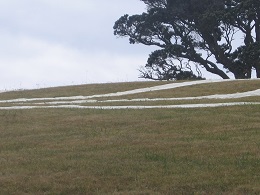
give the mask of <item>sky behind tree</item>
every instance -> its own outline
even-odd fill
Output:
[[[145,5],[139,0],[124,1],[120,0],[112,0],[108,1],[100,0],[34,0],[0,0],[0,86],[0,90],[22,89],[91,83],[137,81],[139,74],[138,69],[145,64],[149,54],[154,48],[141,45],[130,45],[127,38],[118,38],[113,35],[113,26],[115,21],[121,16],[125,14],[139,14],[145,11]],[[215,78],[211,74],[208,78]]]

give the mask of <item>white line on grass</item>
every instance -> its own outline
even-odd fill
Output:
[[[219,107],[229,106],[246,105],[260,105],[260,102],[233,102],[229,103],[224,103],[204,104],[192,104],[172,105],[165,105],[145,106],[91,106],[71,105],[67,105],[47,106],[18,106],[4,107],[0,107],[0,110],[10,110],[29,109],[37,109],[56,108],[66,108],[70,109],[74,108],[83,109],[99,109],[103,110],[124,109],[146,109],[165,108],[192,108]]]
[[[230,94],[220,94],[205,96],[190,97],[172,98],[148,98],[130,99],[126,99],[106,100],[84,100],[64,101],[56,101],[48,102],[34,103],[32,104],[40,105],[44,105],[48,104],[52,105],[63,104],[73,104],[92,103],[100,103],[119,102],[138,102],[157,101],[167,101],[186,100],[191,100],[210,99],[233,99],[256,96],[260,96],[260,89],[256,90],[246,92]]]
[[[42,101],[69,100],[85,100],[94,98],[105,97],[113,97],[127,95],[141,93],[153,91],[163,90],[176,88],[194,85],[200,84],[211,83],[222,82],[235,81],[233,80],[201,80],[197,81],[193,81],[180,83],[173,83],[162,85],[151,87],[138,89],[120,92],[104,94],[95,95],[87,96],[80,96],[62,97],[42,98],[23,98],[8,100],[0,100],[0,103],[16,103],[23,102],[38,101]]]
[[[173,100],[183,100],[206,99],[227,99],[247,97],[254,96],[260,96],[260,89],[252,91],[245,92],[232,94],[221,94],[214,95],[194,97],[170,98],[155,98],[151,99],[147,98],[139,99],[133,99],[105,100],[101,101],[95,100],[90,100],[90,98],[119,96],[140,93],[152,91],[162,90],[193,85],[207,83],[223,82],[232,80],[201,80],[197,81],[178,83],[174,83],[157,86],[120,92],[104,94],[88,96],[75,96],[67,97],[45,98],[33,98],[27,99],[25,98],[9,100],[1,100],[0,103],[24,103],[34,101],[46,101],[57,100],[53,102],[45,102],[33,103],[36,106],[20,106],[0,107],[1,110],[22,109],[47,108],[72,108],[95,109],[136,109],[159,108],[187,108],[210,107],[230,106],[239,105],[255,105],[260,104],[260,102],[241,102],[223,103],[201,104],[193,104],[171,105],[165,105],[143,106],[90,106],[74,105],[77,104],[87,103],[104,102],[122,102],[145,101],[150,101]],[[68,104],[66,105],[57,105],[59,104]],[[46,106],[38,106],[41,104]],[[69,101],[63,101],[67,99]],[[49,104],[49,106],[46,105]]]

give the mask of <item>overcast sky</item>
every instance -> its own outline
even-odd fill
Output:
[[[153,49],[149,47],[140,45],[130,45],[127,38],[118,38],[113,35],[113,26],[115,21],[121,16],[125,14],[138,14],[145,11],[145,6],[140,0],[111,0],[109,1],[101,0],[0,0],[0,90],[39,88],[52,86],[71,85],[90,83],[137,81],[139,73],[138,68],[146,63],[148,55]]]

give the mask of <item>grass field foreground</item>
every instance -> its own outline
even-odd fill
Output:
[[[248,105],[246,106],[237,106],[213,108],[179,109],[109,110],[75,109],[43,109],[21,110],[0,110],[0,194],[123,194],[260,194],[260,105]]]

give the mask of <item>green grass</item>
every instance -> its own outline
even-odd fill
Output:
[[[0,194],[140,194],[260,194],[260,105],[248,105],[246,106],[237,106],[213,108],[179,109],[109,110],[75,109],[43,109],[21,110],[0,110]],[[252,97],[247,100],[258,101],[257,97]],[[17,94],[8,93],[10,97],[16,97]],[[38,92],[34,90],[34,96],[38,96]],[[59,90],[55,90],[56,95],[59,96]],[[81,95],[77,92],[71,92],[75,95]],[[24,90],[24,94],[31,93]],[[62,97],[65,92],[60,92]],[[215,84],[216,89],[219,84]]]

